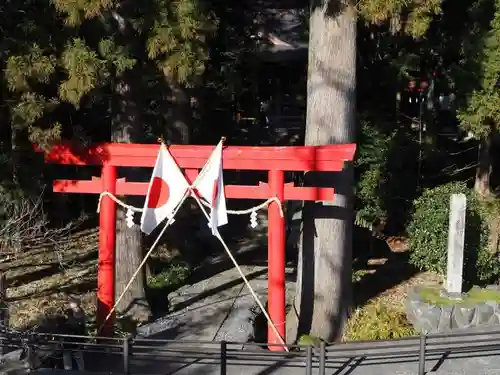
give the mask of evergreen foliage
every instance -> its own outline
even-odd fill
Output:
[[[441,13],[441,0],[430,0],[426,1],[410,0],[360,0],[357,6],[361,14],[367,22],[375,24],[381,24],[389,20],[394,20],[399,21],[404,14],[406,19],[404,23],[400,25],[397,29],[408,35],[415,37],[420,37],[424,35],[428,29],[435,16]]]
[[[371,223],[378,219],[387,217],[387,209],[385,204],[383,191],[387,183],[387,171],[386,167],[390,149],[390,143],[395,134],[391,133],[387,134],[382,131],[370,121],[362,119],[359,128],[359,133],[358,138],[360,145],[357,151],[356,160],[357,184],[355,205],[356,209],[356,218],[358,222],[365,221]]]
[[[198,0],[156,0],[132,4],[128,2],[105,0],[82,1],[56,0],[50,3],[42,0],[32,0],[31,9],[45,8],[45,24],[53,24],[52,29],[39,29],[21,36],[24,47],[9,51],[5,68],[5,76],[12,99],[12,121],[18,126],[29,129],[32,141],[39,143],[48,143],[59,139],[65,129],[71,134],[71,118],[80,117],[83,122],[92,105],[108,100],[110,86],[132,68],[144,66],[150,60],[157,67],[157,71],[182,84],[188,84],[203,72],[205,62],[208,57],[206,39],[216,26],[215,18],[207,15]],[[27,18],[16,28],[27,29],[39,17]],[[12,12],[23,12],[26,5],[19,2],[18,8],[11,3]],[[125,23],[127,27],[127,37],[122,36],[118,31]],[[69,110],[65,103],[70,103],[73,109]],[[85,129],[86,124],[75,124]]]
[[[500,123],[500,89],[499,85],[500,73],[500,1],[494,0],[494,15],[489,25],[489,31],[480,35],[481,39],[478,44],[481,49],[475,51],[474,59],[479,69],[476,70],[474,80],[478,86],[467,97],[467,105],[461,110],[460,117],[463,126],[468,130],[472,131],[477,138],[485,138],[489,136],[492,131],[498,130]]]

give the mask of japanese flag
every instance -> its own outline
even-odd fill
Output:
[[[149,185],[141,219],[141,229],[144,233],[149,234],[164,220],[171,217],[175,209],[181,202],[189,187],[187,180],[164,144],[161,144]]]
[[[198,176],[193,186],[201,197],[211,204],[211,209],[209,226],[212,230],[212,233],[215,235],[217,227],[225,225],[228,221],[227,214],[224,188],[222,162],[222,140],[216,147],[212,153],[206,164]]]

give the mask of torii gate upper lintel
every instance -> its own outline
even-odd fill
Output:
[[[257,185],[225,185],[226,198],[266,200],[271,197],[277,197],[280,201],[293,200],[332,201],[334,197],[334,188],[298,187],[291,183],[285,183],[284,171],[341,171],[344,167],[344,163],[353,160],[356,144],[343,144],[341,145],[305,146],[225,146],[223,153],[223,168],[238,170],[268,170],[268,183],[261,182]],[[53,192],[70,193],[99,194],[106,192],[120,196],[135,195],[145,197],[149,183],[127,181],[123,179],[117,179],[117,167],[153,167],[156,161],[159,145],[151,144],[123,144],[113,143],[99,144],[84,148],[67,143],[54,146],[44,154],[45,163],[73,165],[102,165],[101,176],[86,180],[55,180],[53,184]],[[281,336],[285,339],[285,244],[284,219],[281,215],[279,205],[271,202],[268,209],[268,308],[270,317]],[[116,204],[111,198],[104,196],[101,203],[100,217],[98,275],[98,324],[102,323],[114,304],[114,284],[116,217]],[[172,145],[169,150],[179,166],[183,169],[188,181],[193,182],[213,150],[214,146]],[[268,329],[268,344],[281,344],[272,329]],[[273,350],[280,350],[279,346]]]

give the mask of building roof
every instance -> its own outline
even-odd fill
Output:
[[[257,55],[265,60],[274,61],[280,61],[294,59],[301,59],[307,57],[308,40],[308,20],[309,16],[307,8],[294,8],[290,9],[276,8],[268,8],[262,9],[257,6],[256,12],[257,16],[255,22],[258,27],[257,39],[260,41]]]

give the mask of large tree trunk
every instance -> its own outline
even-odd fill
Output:
[[[317,186],[335,187],[335,202],[311,202],[305,204],[303,214],[303,232],[299,255],[295,304],[289,316],[289,340],[293,340],[303,334],[308,334],[330,342],[339,338],[346,318],[351,298],[351,280],[353,205],[353,171],[350,166],[341,173],[322,174],[318,173],[307,173],[305,178]],[[307,103],[306,144],[314,145],[352,143],[355,136],[356,47],[356,13],[352,6],[341,6],[341,1],[327,0],[313,0],[310,19],[309,62],[308,72]]]
[[[140,227],[136,226],[129,228],[126,224],[126,212],[122,209],[118,209],[117,213],[116,234],[115,298],[119,297],[143,259]],[[130,80],[124,79],[117,84],[115,89],[116,99],[116,115],[112,135],[112,142],[129,143],[137,141],[137,134],[141,128],[138,122],[137,113],[131,93]],[[144,268],[135,279],[117,307],[117,314],[126,315],[137,321],[147,321],[151,315],[150,308],[146,298],[145,285],[145,271]],[[135,180],[136,171],[129,169],[125,176],[129,180]],[[137,205],[129,199],[126,199],[130,204]]]
[[[143,131],[139,119],[139,113],[133,91],[133,83],[142,77],[133,69],[126,73],[115,83],[113,108],[114,120],[112,131],[112,141],[122,143],[133,143],[141,140]],[[116,235],[115,268],[115,295],[116,301],[122,293],[142,261],[143,257],[141,232],[139,226],[128,228],[126,221],[126,212],[122,209],[117,210]],[[143,322],[149,320],[151,316],[151,310],[146,297],[146,271],[144,267],[133,281],[131,285],[118,305],[116,310],[119,315],[124,315],[138,322]],[[124,44],[131,46],[137,41],[134,36],[127,22],[118,11],[114,10],[110,13],[117,24],[117,30]],[[137,181],[138,173],[137,169],[127,168],[123,176],[128,180]],[[129,204],[137,206],[143,203],[133,198],[126,198],[125,201]]]
[[[493,140],[491,135],[485,139],[480,141],[478,152],[478,166],[476,170],[474,189],[478,194],[484,197],[489,196],[491,192],[490,183],[490,178],[492,171],[491,148],[491,144]]]
[[[190,103],[186,89],[179,85],[172,79],[167,76],[166,80],[171,90],[171,94],[169,100],[169,110],[167,116],[167,127],[166,132],[168,141],[175,144],[188,144],[190,139],[190,132],[191,112]]]

